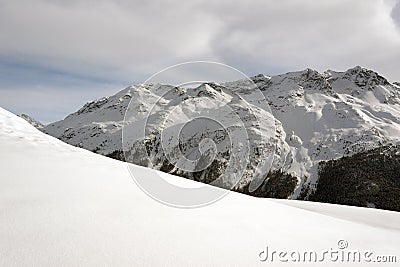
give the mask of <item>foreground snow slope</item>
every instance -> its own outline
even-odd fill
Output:
[[[151,199],[141,191],[132,180],[124,163],[101,156],[66,144],[40,132],[23,120],[0,108],[0,266],[247,266],[268,265],[273,266],[278,263],[261,262],[258,255],[267,245],[274,250],[313,250],[319,252],[337,247],[338,239],[348,240],[350,250],[368,250],[380,255],[396,255],[399,262],[400,232],[400,214],[388,211],[323,204],[253,198],[233,192],[215,204],[199,209],[178,209],[165,206]],[[153,176],[156,171],[137,166],[137,174]],[[170,176],[170,179],[180,180],[182,178]],[[328,262],[327,266],[339,266]],[[314,266],[308,262],[305,266]]]

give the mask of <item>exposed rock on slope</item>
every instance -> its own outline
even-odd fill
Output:
[[[19,114],[21,115],[17,115],[22,118],[28,122],[33,126],[38,129],[43,129],[44,127],[44,125],[38,121],[25,114]]]
[[[211,83],[202,85],[197,88],[182,88],[169,85],[151,84],[128,87],[117,94],[88,103],[78,111],[70,115],[63,120],[46,126],[43,131],[68,143],[105,155],[124,160],[126,156],[128,161],[208,183],[213,182],[218,186],[230,187],[229,180],[221,184],[215,182],[222,173],[226,175],[230,156],[237,154],[229,150],[227,132],[239,134],[243,126],[253,142],[249,146],[251,158],[244,160],[248,164],[244,171],[244,178],[235,188],[240,191],[245,191],[258,172],[259,185],[265,186],[274,173],[282,173],[281,179],[288,179],[275,188],[280,188],[285,185],[280,196],[298,198],[302,188],[317,185],[319,162],[341,158],[389,144],[397,144],[400,134],[400,93],[399,86],[391,83],[374,71],[358,67],[342,72],[328,71],[321,73],[311,69],[274,76],[258,75],[252,79],[269,103],[273,117],[269,110],[262,109],[253,99],[256,94],[243,85],[247,81],[236,81],[219,84]],[[179,147],[171,141],[163,144],[170,148],[166,150],[162,143],[163,137],[173,137],[176,133],[175,124],[184,124],[187,118],[181,114],[207,114],[227,121],[235,114],[241,113],[239,122],[228,122],[229,126],[225,129],[210,121],[194,120],[189,123],[183,135],[179,137]],[[129,155],[124,155],[122,143],[122,127],[124,123],[124,115],[129,104],[129,112],[125,122],[130,128],[131,138],[128,142]],[[179,157],[174,157],[179,151],[188,159],[201,159],[191,166],[187,161],[181,163]],[[144,135],[135,129],[141,129],[147,122],[148,128]],[[205,138],[216,146],[202,142]],[[246,97],[236,97],[239,92]],[[197,148],[205,144],[203,151]],[[238,170],[230,169],[230,175]],[[151,110],[151,117],[146,118]],[[274,153],[274,158],[267,157]],[[296,180],[295,187],[291,181]],[[272,168],[267,168],[271,162]],[[227,107],[231,108],[231,114]]]

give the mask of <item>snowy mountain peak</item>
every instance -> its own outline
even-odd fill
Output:
[[[262,173],[262,179],[269,179],[269,171],[262,171],[262,166],[269,164],[267,154],[274,155],[271,165],[271,172],[283,172],[295,178],[294,189],[291,182],[287,197],[296,198],[305,184],[315,184],[318,180],[318,166],[319,162],[338,158],[399,141],[400,131],[400,92],[398,85],[390,83],[376,72],[358,66],[343,72],[327,71],[323,73],[310,69],[273,76],[259,75],[252,77],[253,85],[247,80],[228,82],[220,84],[209,82],[194,88],[179,87],[161,84],[145,84],[128,87],[114,95],[96,100],[86,104],[79,110],[61,121],[50,124],[44,128],[45,132],[73,145],[82,147],[98,153],[120,159],[126,159],[122,148],[122,127],[124,123],[130,126],[131,132],[129,161],[200,181],[212,182],[226,170],[229,158],[232,154],[229,150],[224,130],[217,124],[201,120],[189,120],[194,116],[205,114],[227,123],[229,118],[240,118],[236,123],[230,122],[230,134],[235,129],[245,129],[253,142],[250,148],[253,153],[239,188],[246,188],[251,182],[254,173]],[[170,150],[166,152],[162,136],[176,137],[176,126],[190,124],[179,138],[179,146],[169,143]],[[179,158],[170,155],[180,151],[192,159],[204,158],[203,162],[195,161],[198,166],[187,167],[193,163],[180,163]],[[215,141],[215,148],[198,151],[197,147],[203,138]],[[209,162],[209,167],[205,169],[200,168],[207,158],[211,157],[215,160]],[[141,136],[139,131],[146,123],[149,128],[145,136]],[[195,174],[184,170],[191,169],[196,170]],[[262,102],[269,102],[269,107],[263,106]]]
[[[331,72],[333,81],[338,79],[341,80],[347,80],[353,83],[362,89],[373,90],[377,86],[391,86],[387,79],[377,73],[377,72],[358,66],[350,69],[344,72]]]

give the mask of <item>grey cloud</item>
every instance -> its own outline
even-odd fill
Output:
[[[120,76],[139,75],[157,70],[161,67],[189,57],[203,57],[208,50],[207,43],[208,36],[211,32],[211,17],[207,19],[208,14],[191,14],[185,6],[161,4],[145,5],[128,5],[123,2],[99,1],[77,1],[65,4],[61,2],[37,1],[32,5],[30,1],[16,1],[3,2],[3,7],[0,11],[0,31],[2,38],[0,45],[0,54],[10,56],[16,56],[44,65],[69,71],[74,70],[78,72],[93,72],[99,75],[104,74]]]
[[[400,57],[400,36],[399,23],[400,4],[392,0],[304,0],[202,1],[198,0],[188,1],[169,0],[165,1],[95,0],[35,0],[0,0],[0,63],[5,58],[45,69],[55,70],[70,75],[88,76],[96,79],[118,81],[114,84],[143,81],[156,72],[170,65],[191,60],[210,60],[228,64],[251,75],[261,73],[273,74],[310,67],[320,70],[333,69],[342,70],[357,65],[361,65],[376,70],[391,80],[400,80],[400,69],[398,64]],[[93,91],[97,84],[81,87]],[[8,78],[7,89],[11,90],[12,78]],[[9,77],[20,76],[16,69]],[[37,89],[26,82],[26,88]],[[22,86],[23,81],[18,81],[18,87]],[[0,89],[6,85],[0,81]],[[58,87],[55,79],[52,84]]]
[[[390,30],[390,21],[385,19],[389,16],[383,1],[284,1],[274,4],[264,2],[247,8],[243,5],[230,5],[226,13],[243,14],[234,16],[226,16],[227,22],[221,36],[215,39],[213,43],[218,52],[224,60],[237,62],[241,59],[246,64],[258,64],[266,68],[293,69],[311,67],[323,70],[329,68],[344,69],[354,65],[362,65],[373,68],[383,70],[383,74],[391,78],[400,76],[399,71],[392,65],[399,60],[400,54],[397,48],[400,44],[399,33]],[[221,12],[226,3],[220,5]]]
[[[398,28],[400,29],[400,1],[398,1],[394,7],[391,13],[392,18]]]
[[[259,70],[260,71],[289,70],[307,67],[341,69],[355,65],[362,65],[380,69],[391,78],[400,76],[397,70],[393,70],[391,61],[399,58],[400,34],[390,30],[390,15],[385,2],[376,0],[361,0],[291,1],[287,0],[275,1],[270,0],[242,1],[130,1],[124,0],[110,1],[78,0],[68,1],[55,1],[41,0],[37,1],[18,0],[14,1],[2,1],[2,7],[0,11],[0,31],[2,38],[0,45],[0,55],[15,56],[46,66],[63,70],[98,75],[107,75],[123,79],[133,77],[142,79],[166,66],[189,60],[211,60],[234,64],[236,68]],[[392,18],[398,18],[398,4],[392,13]]]

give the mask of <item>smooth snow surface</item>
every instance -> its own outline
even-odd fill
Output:
[[[335,205],[253,198],[233,192],[215,204],[197,209],[180,209],[168,207],[153,200],[140,191],[130,176],[125,164],[66,144],[39,131],[22,119],[0,108],[0,266],[276,266],[279,262],[261,262],[258,255],[267,246],[272,250],[300,251],[313,250],[319,253],[332,248],[337,249],[338,240],[346,240],[351,250],[370,251],[377,255],[395,255],[400,262],[400,213],[373,209],[349,207]],[[325,266],[384,266],[384,264],[370,263],[347,264],[327,262]],[[137,166],[138,172],[151,176],[157,171]],[[322,266],[314,263],[283,263],[287,266]],[[179,181],[183,178],[169,176]],[[397,266],[397,262],[385,266]]]

